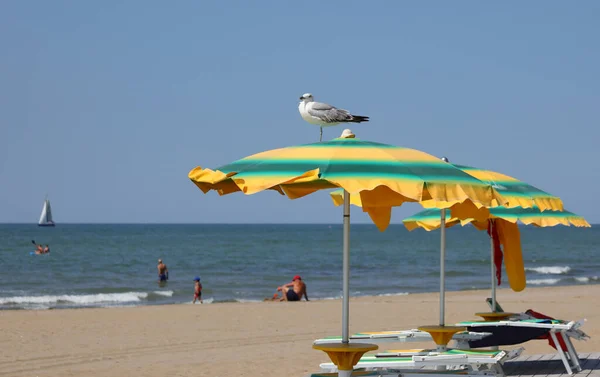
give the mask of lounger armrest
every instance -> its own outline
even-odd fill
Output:
[[[573,330],[577,330],[578,329],[582,326],[584,325],[587,320],[587,319],[584,318],[577,321],[572,321],[574,322],[572,328]]]
[[[413,356],[412,358],[415,363],[415,366],[426,365],[440,365],[447,364],[445,365],[457,364],[461,365],[467,363],[468,357],[467,355],[433,355],[429,356]]]
[[[397,339],[401,336],[398,335],[390,334],[374,334],[370,336],[370,339],[391,339],[389,338]]]
[[[578,330],[569,330],[565,332],[566,335],[572,338],[579,340],[583,340],[585,341],[590,339],[591,337],[585,333],[581,330],[577,329]]]
[[[424,356],[418,355],[413,356],[412,358],[415,363],[415,366],[434,365],[494,365],[503,363],[508,357],[508,353],[505,351],[499,351],[493,356],[489,355],[467,354],[457,354],[451,355],[447,354],[429,355]]]

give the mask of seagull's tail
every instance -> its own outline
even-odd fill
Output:
[[[368,116],[364,116],[352,115],[350,120],[347,122],[353,123],[369,122],[369,118]]]

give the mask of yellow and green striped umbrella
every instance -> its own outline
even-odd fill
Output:
[[[484,182],[490,183],[493,187],[499,191],[507,202],[504,207],[512,208],[516,207],[527,208],[537,207],[540,211],[550,210],[559,211],[563,210],[563,204],[561,199],[524,182],[510,176],[489,170],[476,168],[462,165],[453,165],[472,176]]]
[[[364,208],[382,231],[389,223],[392,206],[398,206],[405,202],[420,202],[427,201],[440,208],[446,208],[459,203],[473,203],[477,208],[507,203],[490,184],[482,182],[459,169],[431,155],[417,150],[355,139],[351,136],[330,141],[271,150],[247,157],[214,170],[198,167],[190,170],[189,177],[204,193],[214,190],[223,195],[240,191],[246,194],[252,194],[265,190],[275,190],[291,199],[299,198],[322,189],[339,188],[344,189],[343,283],[342,341],[347,344],[349,335],[349,257],[350,197],[360,197]]]
[[[378,227],[383,230],[389,225],[391,207],[400,205],[405,202],[428,202],[430,207],[447,208],[458,203],[468,202],[474,204],[477,208],[501,205],[507,202],[489,183],[483,183],[457,168],[421,151],[351,138],[339,138],[331,141],[277,149],[255,154],[214,170],[198,167],[189,172],[189,177],[204,193],[214,189],[221,195],[239,191],[250,194],[269,189],[278,191],[293,200],[322,189],[341,188],[352,196],[360,199]]]
[[[446,163],[455,167],[476,178],[481,181],[489,184],[497,190],[505,201],[503,205],[496,202],[491,206],[484,206],[475,207],[468,205],[469,203],[462,204],[458,206],[454,204],[454,211],[457,217],[464,219],[473,219],[486,222],[491,217],[487,207],[528,208],[535,208],[539,211],[551,210],[560,211],[563,209],[563,203],[561,199],[537,188],[510,176],[489,170],[470,167],[462,165],[457,165]],[[330,193],[334,204],[338,206],[342,204],[343,200],[343,194],[342,190],[337,190]],[[421,204],[426,208],[447,208],[451,206],[445,204],[433,201],[423,201]],[[368,203],[363,203],[361,197],[353,196],[350,203],[360,207],[369,207]]]
[[[501,207],[497,207],[489,209],[490,215],[490,219],[502,219],[512,223],[520,222],[526,225],[532,225],[540,227],[549,227],[559,225],[582,227],[589,227],[591,226],[583,217],[568,211],[557,211],[551,210],[541,211],[537,206],[532,208],[523,208],[517,207],[511,208]],[[434,230],[440,228],[440,222],[441,210],[437,209],[427,209],[403,220],[405,227],[411,231],[417,228],[422,228],[428,231]],[[460,223],[462,225],[471,224],[480,230],[488,230],[488,219],[482,221],[474,218],[462,219],[452,216],[452,209],[445,222],[446,227],[450,227]]]

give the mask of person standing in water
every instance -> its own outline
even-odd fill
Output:
[[[200,282],[200,277],[196,276],[194,279],[195,284],[194,295],[193,303],[195,304],[196,301],[199,300],[201,304],[202,302],[203,304],[202,297],[202,285]]]
[[[158,259],[158,263],[157,267],[158,271],[158,278],[159,282],[166,282],[168,279],[168,267],[163,263],[162,259]]]

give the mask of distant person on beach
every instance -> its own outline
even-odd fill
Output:
[[[195,285],[194,292],[194,296],[193,303],[195,304],[196,301],[199,300],[201,304],[202,302],[203,304],[202,297],[202,285],[200,282],[200,277],[196,276],[194,279]]]
[[[163,263],[162,259],[158,259],[158,266],[157,264],[159,282],[166,282],[168,279],[168,269],[166,265],[166,264]]]
[[[281,291],[282,296],[278,301],[300,301],[303,296],[305,297],[306,301],[309,301],[307,294],[306,285],[302,280],[300,276],[296,275],[291,282],[283,285],[277,288],[278,291]]]

